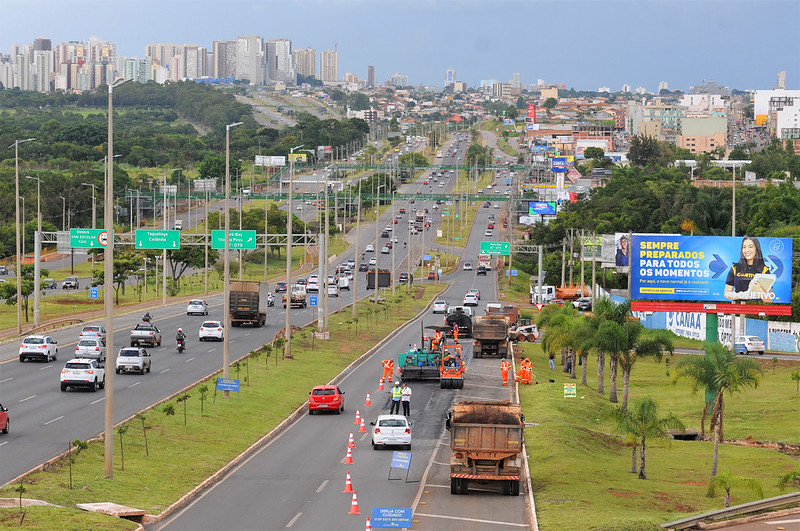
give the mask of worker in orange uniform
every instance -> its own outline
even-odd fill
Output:
[[[504,357],[501,362],[501,371],[503,386],[507,386],[508,382],[508,374],[511,367],[511,363],[507,360]]]
[[[454,337],[454,341],[458,342],[459,328],[458,324],[454,324],[453,333]]]
[[[516,382],[520,382],[522,376],[525,370],[526,364],[526,358],[522,358],[520,362],[520,364],[519,368],[516,373],[515,378]]]
[[[437,330],[435,335],[431,343],[431,349],[435,351],[436,350],[438,349],[440,344],[442,340],[442,336],[441,332]]]
[[[532,367],[532,361],[528,358],[526,358],[522,361],[525,365],[524,371],[522,374],[522,384],[531,385]]]
[[[393,368],[393,361],[390,359],[386,359],[382,361],[383,369],[383,373],[381,381],[385,382],[391,380],[392,376]]]

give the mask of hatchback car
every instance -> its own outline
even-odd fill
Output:
[[[755,352],[762,356],[765,351],[765,343],[759,336],[737,336],[734,346],[734,351],[738,354],[743,354],[748,355],[752,352]]]
[[[191,300],[187,306],[186,313],[187,311],[187,315],[208,315],[208,305],[206,301],[201,299],[196,300]]]
[[[373,266],[377,264],[377,262],[376,258],[373,257],[369,259],[368,264],[371,266]]]
[[[37,335],[32,335],[23,339],[19,349],[19,361],[23,362],[30,359],[37,359],[46,362],[52,360],[57,360],[58,353],[57,342],[51,336]]]
[[[437,273],[432,271],[428,273],[427,278],[429,280],[438,280],[438,275]]]
[[[118,375],[122,372],[139,372],[140,374],[149,373],[151,370],[151,358],[149,353],[142,347],[123,347],[118,353],[116,361],[115,371]]]
[[[475,295],[478,300],[480,300],[481,296],[480,297],[480,292],[478,289],[474,288],[473,289],[469,289],[466,294],[470,294]]]
[[[465,262],[463,265],[463,270],[466,271],[470,271],[474,268],[473,267],[471,262]]]
[[[339,295],[339,290],[338,286],[334,284],[331,284],[327,286],[327,292],[328,296],[334,297],[338,297]]]
[[[374,252],[375,250],[374,246],[372,244],[368,244],[365,249],[365,252]]]
[[[308,406],[309,416],[317,411],[334,411],[338,414],[344,411],[344,392],[340,390],[337,386],[331,385],[321,385],[313,388],[309,394]]]
[[[484,266],[480,266],[477,268],[476,275],[481,276],[479,275],[487,276],[487,268]]]
[[[408,273],[400,273],[398,277],[398,282],[401,283],[406,283],[409,281],[409,277],[410,278]]]
[[[41,281],[41,285],[43,289],[56,289],[57,285],[57,283],[54,279],[50,278],[46,278]]]
[[[381,249],[381,254],[390,254],[391,251],[389,247],[387,246],[383,246]]]
[[[486,237],[491,237],[493,235],[493,231],[489,229],[487,229],[484,234],[485,234]]]
[[[104,326],[96,325],[89,325],[83,327],[79,335],[79,340],[86,339],[100,339],[105,346],[106,340],[106,331]]]
[[[285,293],[287,290],[287,286],[286,282],[276,282],[274,291],[277,293]]]
[[[372,427],[372,443],[373,449],[389,446],[403,446],[407,451],[411,449],[411,424],[403,415],[379,415],[375,422],[369,422]]]
[[[358,271],[368,271],[369,268],[367,263],[360,263],[358,267]]]
[[[10,427],[10,421],[8,411],[8,409],[4,407],[0,403],[0,432],[5,434],[9,433]]]
[[[75,349],[75,358],[88,359],[95,359],[101,361],[105,361],[106,357],[106,348],[103,342],[97,338],[85,338],[79,340]]]
[[[463,300],[463,305],[466,306],[478,306],[478,300],[475,294],[470,293],[466,293]]]
[[[224,337],[224,330],[220,321],[206,321],[200,326],[198,337],[199,341],[203,341],[210,340],[223,341]]]
[[[444,314],[447,310],[448,304],[446,301],[442,300],[437,300],[433,302],[432,313],[440,313]]]
[[[105,388],[106,379],[105,370],[98,360],[80,358],[76,358],[67,362],[61,372],[60,379],[60,388],[62,392],[66,391],[68,387],[87,387],[91,392],[96,392],[98,388],[102,389]]]

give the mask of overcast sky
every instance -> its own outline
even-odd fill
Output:
[[[30,44],[37,37],[49,38],[55,44],[72,40],[87,40],[92,36],[115,42],[120,55],[143,57],[146,43],[198,44],[211,50],[213,40],[234,40],[238,35],[257,34],[266,38],[290,38],[294,48],[339,49],[339,78],[349,71],[366,80],[368,65],[375,65],[376,81],[381,83],[396,73],[408,75],[410,85],[443,85],[446,69],[455,69],[457,79],[475,87],[484,79],[510,80],[519,71],[523,83],[560,83],[579,90],[594,90],[604,86],[618,91],[625,84],[654,91],[662,80],[672,89],[685,90],[708,79],[735,89],[773,88],[779,71],[787,70],[787,88],[800,89],[800,3],[796,0],[617,0],[321,0],[0,0],[0,51],[7,55],[11,43]]]

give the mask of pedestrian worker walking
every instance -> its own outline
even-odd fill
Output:
[[[555,370],[555,364],[554,360],[555,356],[554,352],[550,352],[549,355],[549,365],[551,370]]]
[[[391,402],[390,414],[400,414],[400,404],[402,396],[402,392],[399,381],[395,381],[394,386],[391,391],[392,395]]]
[[[404,384],[403,382],[401,392],[401,399],[403,411],[404,416],[409,417],[410,415],[410,402],[412,394],[412,391],[405,382]]]
[[[503,386],[508,386],[508,374],[511,367],[511,363],[507,360],[504,357],[501,362],[501,371]]]
[[[387,382],[390,381],[392,374],[392,359],[384,359],[382,362],[383,369],[383,373],[381,379],[381,381]]]

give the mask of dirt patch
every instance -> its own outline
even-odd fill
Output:
[[[612,489],[608,489],[606,492],[614,496],[621,498],[631,498],[637,496],[638,494],[634,492],[624,491],[620,491]]]
[[[774,450],[787,455],[796,456],[800,456],[800,445],[779,442],[765,441],[760,441],[754,440],[748,437],[748,439],[742,440],[730,440],[724,441],[728,444],[751,447],[758,448],[762,448]]]
[[[419,300],[423,298],[425,293],[425,289],[423,288],[419,288],[419,287],[415,289],[414,296],[414,300]]]

